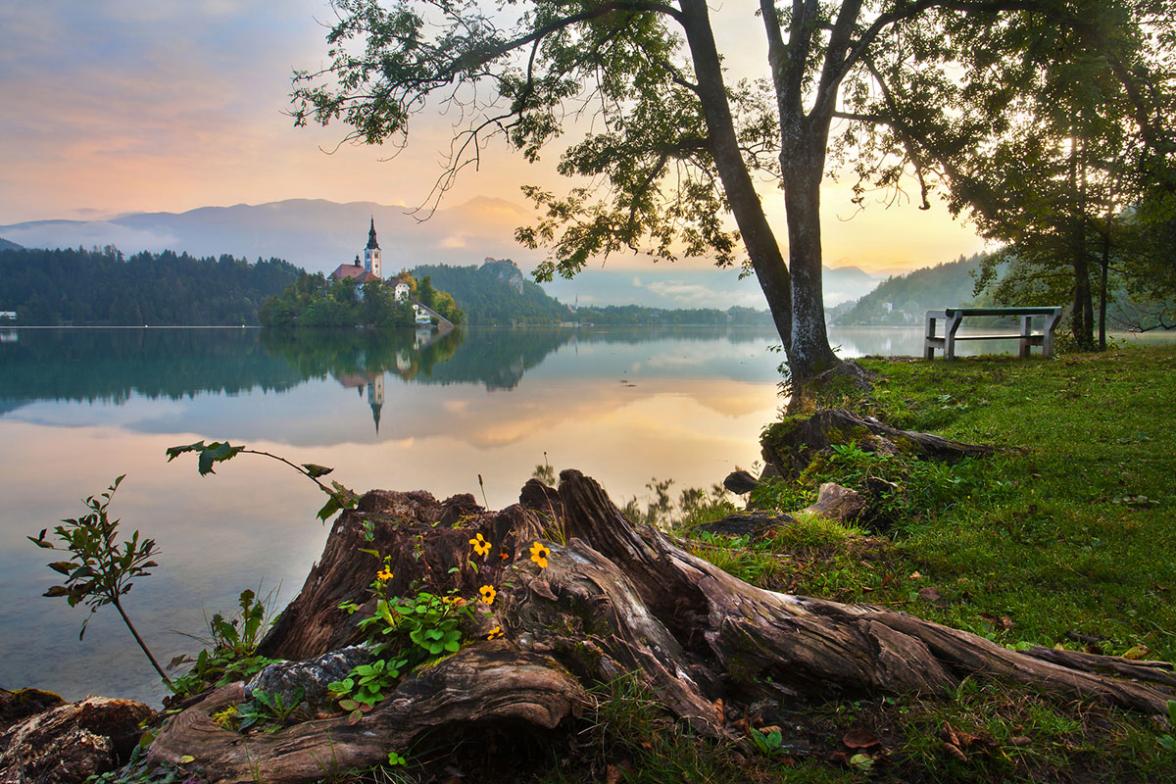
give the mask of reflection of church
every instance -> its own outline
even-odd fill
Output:
[[[345,388],[355,388],[361,400],[366,395],[371,411],[376,433],[378,434],[385,391],[384,372],[345,373],[336,377],[340,384]]]
[[[371,411],[377,435],[379,431],[380,418],[382,406],[384,402],[384,375],[381,373],[367,383],[367,395]]]

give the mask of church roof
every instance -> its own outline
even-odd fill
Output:
[[[348,279],[355,280],[361,283],[380,280],[378,276],[366,271],[362,266],[357,266],[353,264],[340,264],[330,276],[332,280]]]
[[[376,233],[374,226],[374,216],[373,216],[370,223],[368,243],[367,244],[366,249],[379,249],[379,246]]]

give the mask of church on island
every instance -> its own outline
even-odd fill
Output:
[[[374,223],[374,216],[371,217],[368,240],[363,252],[363,262],[357,254],[352,264],[340,264],[330,275],[331,280],[352,280],[359,284],[383,280],[381,252]],[[409,285],[402,280],[398,280],[394,288],[395,298],[398,302],[408,300],[411,291]],[[417,310],[418,321],[421,321],[419,307],[414,304],[414,310]]]
[[[353,280],[360,283],[382,280],[382,267],[381,252],[376,233],[373,216],[371,220],[367,244],[363,251],[363,260],[361,265],[360,256],[356,255],[353,264],[340,264],[330,276],[332,280]]]

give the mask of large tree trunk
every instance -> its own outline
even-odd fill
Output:
[[[793,379],[803,383],[832,368],[839,362],[828,343],[823,303],[821,226],[820,219],[820,187],[825,159],[824,150],[824,137],[815,138],[806,134],[800,143],[782,153],[789,245],[790,270],[793,278],[792,299],[793,322],[789,365]]]
[[[720,60],[714,40],[705,0],[682,0],[683,22],[698,82],[698,91],[707,127],[711,151],[729,204],[779,334],[787,352],[790,344],[793,326],[791,278],[773,231],[764,212],[742,154],[728,100]]]
[[[341,714],[298,724],[271,734],[243,735],[216,726],[211,715],[245,698],[241,683],[224,687],[196,701],[164,727],[151,749],[151,760],[175,762],[191,754],[208,782],[264,781],[281,784],[319,780],[333,771],[371,766],[430,732],[521,723],[547,729],[561,727],[588,703],[584,686],[634,672],[669,712],[708,736],[734,736],[733,722],[754,713],[768,722],[807,701],[816,703],[840,696],[945,692],[970,675],[997,678],[1159,715],[1176,691],[1176,677],[1167,664],[1037,650],[1019,654],[976,636],[880,607],[842,604],[761,590],[678,548],[660,531],[630,524],[595,481],[575,471],[563,471],[558,492],[528,492],[529,509],[518,504],[494,515],[464,502],[439,504],[427,494],[374,491],[336,521],[323,557],[264,645],[269,656],[314,657],[361,638],[354,619],[337,608],[340,598],[358,598],[372,578],[375,560],[360,549],[375,549],[393,556],[392,592],[426,589],[441,594],[455,588],[469,597],[481,583],[498,586],[497,601],[466,628],[468,643],[459,653],[404,677],[387,699],[353,725]],[[543,570],[526,556],[531,540],[566,537],[567,545],[551,544],[550,565]],[[496,547],[474,572],[466,540],[480,532]],[[502,640],[477,641],[497,625],[506,633]]]

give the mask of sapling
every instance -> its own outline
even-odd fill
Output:
[[[159,565],[151,558],[157,551],[154,539],[141,538],[138,530],[133,531],[130,540],[118,541],[120,520],[109,518],[108,509],[115,492],[125,477],[121,474],[99,497],[90,496],[84,502],[89,512],[81,517],[66,519],[52,530],[57,543],[47,538],[48,529],[42,529],[36,537],[28,537],[37,547],[70,553],[71,559],[49,563],[49,568],[66,577],[64,583],[50,587],[44,595],[48,597],[65,597],[70,607],[82,604],[90,608],[90,615],[82,624],[79,639],[83,639],[89,621],[100,607],[113,605],[137,643],[165,683],[171,688],[172,682],[138,632],[123,606],[121,598],[132,589],[134,579],[148,576],[151,569]]]

